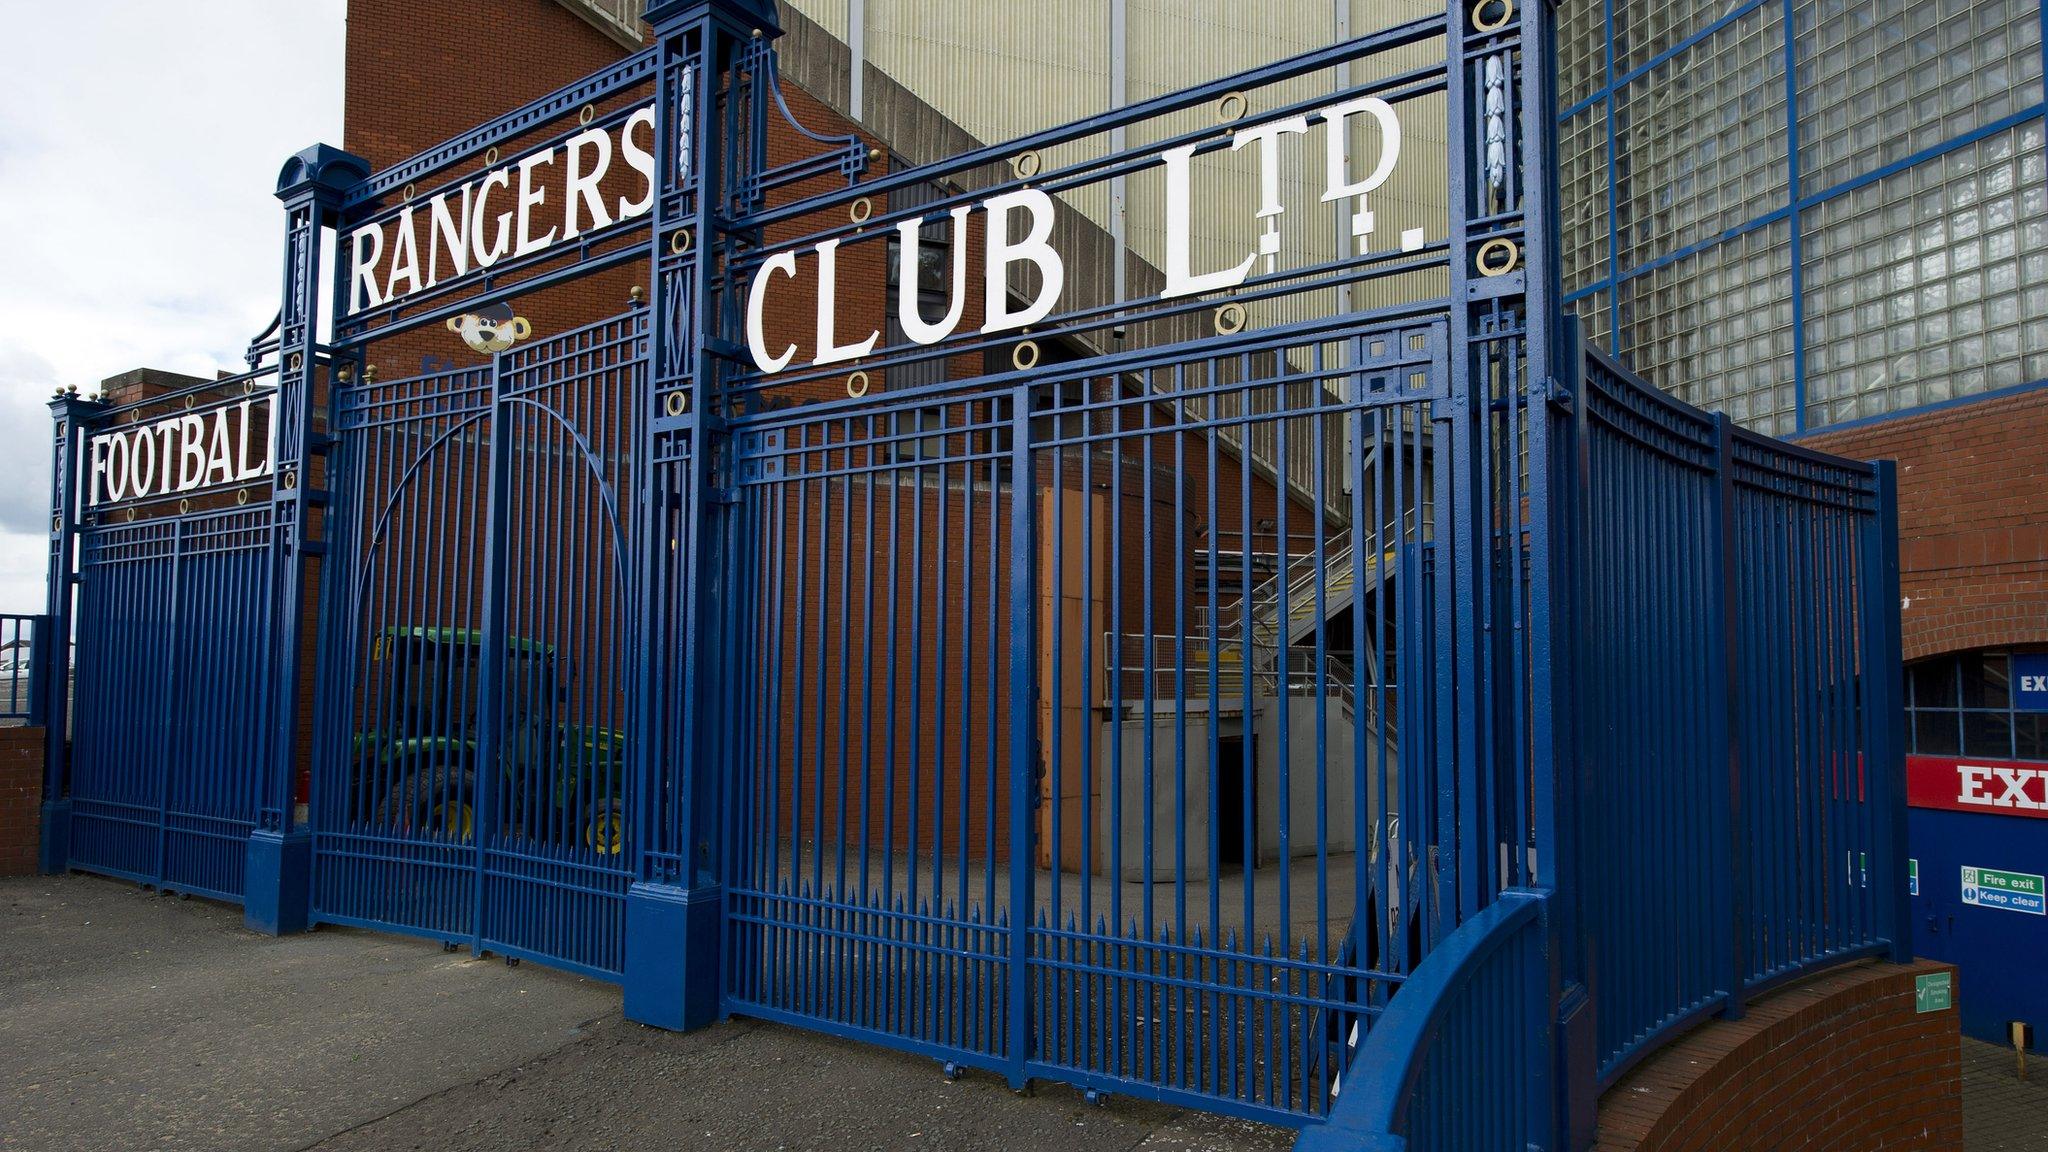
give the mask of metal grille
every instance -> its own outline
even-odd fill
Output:
[[[337,533],[327,601],[341,616],[322,680],[350,708],[333,710],[321,738],[315,865],[315,914],[324,920],[389,926],[604,975],[622,972],[624,903],[632,822],[625,771],[631,488],[626,482],[645,316],[638,312],[500,355],[493,366],[348,387],[341,396]]]

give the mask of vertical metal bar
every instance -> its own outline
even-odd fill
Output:
[[[506,353],[494,355],[489,375],[491,415],[487,418],[489,445],[482,573],[483,594],[479,623],[477,769],[475,804],[477,819],[472,844],[469,932],[472,954],[481,954],[484,949],[486,866],[503,802],[497,791],[504,777],[506,615],[507,611],[507,520],[513,480],[511,454],[513,438],[506,424],[506,407],[503,396]]]
[[[1031,848],[1035,751],[1038,588],[1037,579],[1038,551],[1031,452],[1030,385],[1020,383],[1011,394],[1010,507],[1009,734],[1009,977],[1007,981],[1007,1077],[1012,1088],[1023,1088],[1036,1045],[1028,989],[1035,862]]]
[[[1905,963],[1912,957],[1911,901],[1904,875],[1904,849],[1907,843],[1907,812],[1902,752],[1905,747],[1904,710],[1899,701],[1902,642],[1897,465],[1890,460],[1875,463],[1876,502],[1865,530],[1868,562],[1863,583],[1868,590],[1863,648],[1867,655],[1866,691],[1870,694],[1873,730],[1869,745],[1869,793],[1879,814],[1879,837],[1873,867],[1885,908],[1885,929],[1890,938],[1890,956],[1895,963]]]
[[[1728,1019],[1741,1019],[1745,1009],[1746,937],[1749,834],[1745,822],[1744,771],[1740,674],[1741,660],[1738,585],[1739,572],[1733,425],[1724,412],[1714,417],[1714,536],[1709,569],[1715,576],[1715,594],[1709,598],[1709,637],[1715,657],[1708,683],[1709,703],[1706,715],[1722,722],[1709,725],[1711,762],[1726,785],[1714,793],[1712,811],[1720,826],[1717,841],[1727,852],[1724,868],[1709,868],[1729,945],[1722,954],[1725,965],[1720,974],[1725,999],[1723,1013]]]
[[[70,811],[69,747],[74,587],[79,582],[80,518],[92,495],[78,491],[87,427],[103,413],[104,406],[67,393],[52,401],[51,514],[46,573],[46,603],[32,666],[40,675],[44,698],[41,708],[45,730],[38,870],[45,874],[63,873],[69,867],[71,822]],[[81,631],[90,626],[90,616],[85,616]]]

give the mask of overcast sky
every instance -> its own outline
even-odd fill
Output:
[[[49,396],[60,385],[92,391],[101,379],[132,368],[153,367],[200,375],[241,368],[240,350],[277,312],[283,211],[271,193],[284,158],[313,142],[341,143],[344,0],[223,0],[167,4],[159,0],[102,0],[93,4],[8,3],[0,7],[0,39],[10,46],[0,67],[0,613],[41,611],[47,541]]]

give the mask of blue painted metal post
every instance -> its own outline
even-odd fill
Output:
[[[753,37],[780,34],[771,3],[742,0],[672,0],[651,4],[643,17],[653,27],[658,51],[656,90],[657,191],[649,240],[650,296],[641,446],[636,464],[643,532],[634,560],[641,635],[650,638],[634,664],[634,732],[629,745],[630,775],[639,798],[640,878],[628,889],[623,990],[626,1017],[665,1028],[689,1029],[717,1019],[723,988],[720,966],[725,908],[721,856],[710,843],[724,816],[717,810],[726,743],[713,729],[726,711],[705,697],[725,688],[725,677],[706,674],[705,663],[721,658],[706,642],[723,586],[713,465],[723,438],[720,377],[725,372],[712,297],[715,255],[727,246],[721,211],[728,127],[752,138],[750,126],[718,116],[719,79],[739,47]],[[653,504],[657,444],[678,437],[688,440],[682,506],[674,519]],[[668,542],[681,554],[683,570],[674,593],[656,583]],[[648,843],[658,827],[665,834],[658,844]]]
[[[1892,961],[1905,964],[1913,958],[1912,899],[1905,871],[1908,813],[1903,755],[1906,744],[1903,696],[1902,635],[1897,470],[1895,461],[1884,460],[1874,463],[1877,499],[1873,522],[1863,528],[1870,545],[1863,549],[1866,565],[1863,586],[1863,645],[1869,756],[1865,770],[1878,813],[1874,871],[1886,912]]]
[[[1745,985],[1748,968],[1747,939],[1748,838],[1745,830],[1740,691],[1740,609],[1733,423],[1725,413],[1715,413],[1715,560],[1710,575],[1719,591],[1710,601],[1717,629],[1716,673],[1707,687],[1716,704],[1708,712],[1709,721],[1722,721],[1714,725],[1715,763],[1724,769],[1725,787],[1720,791],[1716,825],[1724,830],[1717,847],[1726,853],[1726,864],[1713,878],[1718,912],[1729,933],[1722,978],[1726,997],[1721,1014],[1728,1019],[1741,1019],[1745,1012]]]
[[[322,229],[338,223],[342,196],[372,172],[366,160],[325,145],[316,145],[293,156],[280,172],[276,194],[285,207],[287,227],[278,348],[278,383],[273,432],[269,622],[271,634],[268,741],[261,808],[246,853],[245,924],[272,935],[304,931],[309,920],[311,845],[307,829],[294,820],[293,785],[297,760],[300,681],[306,670],[302,649],[308,558],[318,553],[317,544],[306,540],[314,455],[325,447],[311,425],[321,350],[318,328]]]
[[[45,733],[44,777],[40,821],[39,870],[45,875],[65,872],[69,859],[70,803],[67,793],[71,614],[75,578],[79,461],[85,438],[84,425],[105,410],[103,404],[80,399],[74,390],[52,399],[53,428],[51,490],[51,518],[47,575],[47,607],[37,635],[32,667],[46,696],[42,704]]]
[[[1555,370],[1559,398],[1566,408],[1553,435],[1547,411],[1531,412],[1532,427],[1543,428],[1529,471],[1549,488],[1539,506],[1548,510],[1544,548],[1555,553],[1547,596],[1556,602],[1554,610],[1535,615],[1539,653],[1531,657],[1547,696],[1531,703],[1536,715],[1552,714],[1554,756],[1549,765],[1549,781],[1538,788],[1538,847],[1547,856],[1543,877],[1552,894],[1546,924],[1555,958],[1556,1001],[1555,1044],[1558,1124],[1571,1150],[1590,1146],[1595,1133],[1598,1053],[1592,990],[1582,926],[1586,879],[1580,841],[1582,790],[1578,744],[1580,716],[1575,698],[1584,663],[1574,640],[1585,623],[1579,618],[1581,598],[1575,594],[1578,568],[1583,562],[1585,476],[1580,467],[1584,444],[1584,335],[1578,317],[1558,311]]]

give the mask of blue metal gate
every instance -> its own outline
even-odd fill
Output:
[[[1434,742],[1424,688],[1455,635],[1438,631],[1424,570],[1449,474],[1429,462],[1470,424],[1428,415],[1451,394],[1443,322],[1421,318],[1124,358],[987,386],[776,413],[740,428],[737,579],[747,625],[732,678],[741,730],[729,880],[729,1009],[884,1040],[952,1063],[1284,1118],[1317,1114],[1329,1104],[1334,1050],[1401,980],[1441,908],[1424,782]],[[1281,497],[1248,455],[1270,448],[1285,489],[1328,494],[1335,507]],[[1263,508],[1274,513],[1269,558],[1236,544]],[[1378,483],[1341,483],[1345,461],[1371,459]]]
[[[78,442],[92,446],[80,455],[76,566],[75,700],[68,786],[70,864],[172,890],[237,900],[243,895],[247,843],[264,807],[272,699],[278,683],[270,664],[273,513],[267,502],[250,504],[247,484],[199,488],[197,471],[182,456],[188,428],[210,429],[217,417],[258,415],[234,437],[244,454],[267,455],[269,433],[260,414],[275,397],[275,374],[259,372],[115,404],[69,401]]]
[[[776,77],[773,6],[751,0],[665,0],[650,7],[651,48],[385,171],[321,147],[286,165],[285,307],[243,375],[118,407],[59,398],[50,627],[66,633],[76,555],[80,716],[60,862],[248,901],[250,921],[275,932],[322,921],[392,929],[620,980],[630,1018],[681,1029],[740,1012],[876,1041],[1025,1084],[1035,1078],[1439,1147],[1562,1147],[1598,1083],[1702,1015],[1815,965],[1899,948],[1895,566],[1887,473],[1737,433],[1577,346],[1555,304],[1548,8],[1484,0],[1017,140],[885,173],[875,143],[796,124]],[[264,469],[231,468],[173,492],[111,484],[108,460],[204,433],[210,413],[275,401]],[[1242,218],[1196,237],[1188,205],[1236,183]],[[1727,865],[1696,907],[1639,888]],[[317,657],[299,643],[310,558],[319,557]],[[1123,234],[1130,203],[1158,207],[1149,256]],[[486,359],[450,363],[423,339],[445,325]],[[426,350],[421,372],[381,381],[369,364]],[[310,761],[308,812],[294,813],[291,774]],[[1429,142],[1419,171],[1399,169],[1402,138]],[[324,271],[318,234],[331,227],[344,258]],[[514,297],[556,325],[534,341]]]
[[[492,365],[386,381],[356,378],[338,388],[335,501],[326,574],[327,627],[320,672],[325,711],[315,760],[313,910],[315,920],[392,928],[611,977],[623,972],[624,893],[628,878],[626,662],[631,649],[631,486],[626,483],[646,318],[637,311],[497,356]]]

